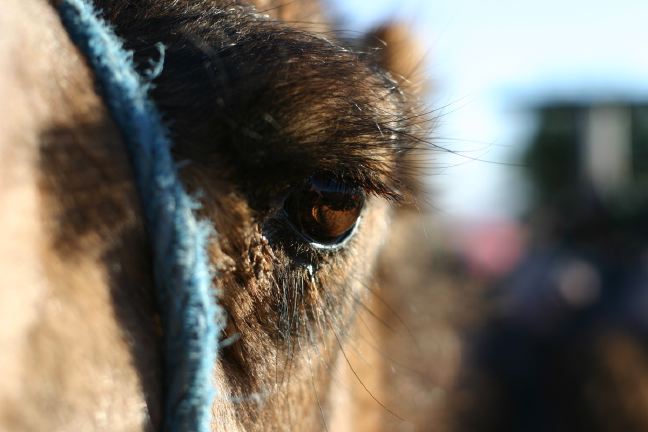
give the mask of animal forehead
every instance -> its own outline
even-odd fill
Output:
[[[257,36],[209,55],[209,61],[193,71],[189,86],[185,78],[176,79],[173,74],[187,67],[171,58],[161,80],[168,79],[167,85],[160,85],[155,92],[163,109],[172,118],[177,136],[177,151],[193,159],[229,154],[231,164],[243,166],[263,175],[265,170],[289,169],[283,172],[299,175],[312,171],[349,169],[369,170],[371,162],[383,163],[395,154],[400,140],[404,114],[400,92],[395,84],[356,55],[330,43],[299,34],[287,43]],[[292,37],[284,32],[279,39]]]
[[[310,123],[318,119],[331,123],[344,116],[375,122],[385,113],[389,118],[397,109],[394,103],[396,85],[361,57],[330,38],[334,33],[306,32],[265,17],[254,9],[231,1],[161,2],[146,0],[137,3],[120,1],[112,2],[96,0],[107,8],[106,16],[116,26],[118,33],[135,52],[135,57],[142,69],[150,68],[151,57],[155,58],[159,44],[166,46],[163,73],[155,82],[154,97],[173,123],[187,121],[192,130],[198,121],[213,120],[215,114],[224,120],[248,124],[260,118],[296,125],[295,118],[308,118]]]
[[[206,135],[197,139],[178,138],[177,151],[181,153],[188,150],[187,156],[192,159],[208,160],[224,157],[228,164],[243,171],[247,179],[267,182],[288,181],[323,171],[346,175],[354,179],[390,170],[401,143],[401,124],[404,114],[397,98],[376,78],[368,75],[362,81],[353,77],[343,82],[329,77],[298,75],[268,83],[263,90],[256,90],[253,85],[237,90],[234,97],[215,96],[217,103],[208,105],[212,111],[206,125]]]
[[[150,59],[157,55],[156,44],[162,43],[166,49],[163,72],[155,79],[152,95],[169,123],[175,143],[174,152],[181,159],[225,166],[228,172],[238,172],[238,180],[260,184],[299,178],[321,171],[343,172],[354,178],[370,176],[374,173],[388,171],[395,154],[404,115],[398,86],[363,57],[329,38],[330,33],[317,35],[264,17],[253,9],[227,2],[177,2],[165,4],[144,0],[140,3],[106,3],[107,15],[135,54],[135,59],[142,69],[150,68]]]

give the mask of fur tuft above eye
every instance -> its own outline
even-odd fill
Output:
[[[351,236],[365,205],[365,194],[363,190],[356,186],[346,184],[324,176],[313,176],[306,180],[303,186],[290,194],[284,204],[285,215],[295,230],[310,243],[323,247],[335,247]]]

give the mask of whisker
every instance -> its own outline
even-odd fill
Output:
[[[332,330],[338,345],[344,358],[346,362],[356,379],[363,388],[372,399],[386,411],[393,416],[398,419],[402,421],[406,421],[406,420],[390,409],[383,403],[377,398],[373,394],[364,383],[357,373],[349,360],[342,344],[337,334],[333,328]]]

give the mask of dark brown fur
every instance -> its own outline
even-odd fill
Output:
[[[300,7],[265,4],[271,17],[262,16],[252,6],[218,0],[163,2],[96,1],[134,56],[143,73],[158,59],[157,42],[165,45],[164,72],[154,80],[153,96],[170,127],[183,177],[192,191],[201,193],[202,213],[213,221],[218,233],[211,247],[222,302],[228,313],[227,332],[220,338],[232,337],[236,341],[222,349],[214,377],[220,392],[214,405],[215,430],[340,430],[357,426],[349,382],[356,382],[352,355],[344,347],[354,338],[358,312],[366,306],[378,255],[388,233],[391,202],[410,200],[415,179],[404,157],[421,143],[425,125],[414,101],[380,65],[380,60],[349,48],[326,32],[306,32],[307,24],[287,24],[280,19],[300,19],[307,12],[323,30],[327,28],[317,3],[304,2]],[[45,94],[43,111],[53,111],[26,128],[35,133],[36,144],[25,163],[39,171],[38,193],[40,200],[43,257],[30,259],[46,266],[47,290],[39,295],[47,312],[13,335],[26,341],[24,369],[38,377],[4,404],[0,425],[19,430],[155,429],[159,426],[161,393],[160,334],[153,305],[148,246],[121,141],[92,87],[91,75],[57,23],[49,24],[63,54],[56,58],[48,48],[32,48],[32,53],[53,59],[40,75],[15,88],[45,88],[49,78],[55,90]],[[324,175],[363,188],[369,196],[358,231],[343,247],[322,251],[303,241],[286,222],[280,210],[287,195],[312,175]],[[55,22],[42,2],[31,0],[36,22]],[[18,100],[35,106],[29,92],[23,92]],[[93,379],[106,380],[109,385],[96,387]],[[373,400],[375,409],[390,411]],[[131,401],[122,408],[115,401]],[[35,412],[53,412],[37,418]],[[101,387],[101,397],[92,396]]]

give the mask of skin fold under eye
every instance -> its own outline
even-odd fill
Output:
[[[295,229],[309,241],[326,246],[334,246],[341,243],[351,234],[363,210],[365,201],[365,194],[362,189],[325,177],[313,176],[306,181],[301,189],[292,192],[284,204],[284,209],[287,217]]]

